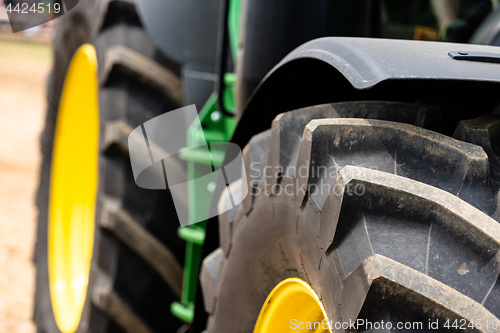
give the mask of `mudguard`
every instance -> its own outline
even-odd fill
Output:
[[[253,118],[258,112],[259,129],[263,131],[276,114],[298,108],[317,104],[358,100],[387,100],[407,102],[421,101],[438,105],[445,105],[462,111],[473,108],[489,113],[499,102],[495,89],[499,89],[500,77],[500,64],[491,62],[500,59],[500,48],[478,45],[383,39],[326,37],[307,42],[290,53],[266,75],[252,95],[244,110],[238,110],[238,114],[245,127],[249,127],[250,116],[244,116],[251,113]],[[482,53],[491,56],[480,58],[476,61],[453,59],[449,54],[457,51]]]
[[[308,58],[325,62],[337,69],[351,84],[355,89],[369,89],[384,81],[391,80],[456,80],[500,82],[500,66],[496,64],[488,64],[471,61],[456,61],[447,53],[459,51],[491,53],[498,56],[500,62],[500,50],[494,47],[448,43],[366,38],[320,38],[304,44],[296,49],[288,55],[266,76],[265,80],[276,73],[280,68],[293,61]]]

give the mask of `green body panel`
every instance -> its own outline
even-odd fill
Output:
[[[238,45],[239,31],[241,7],[242,0],[230,0],[229,6],[228,21],[228,27],[230,43],[231,52],[234,63],[236,62]]]

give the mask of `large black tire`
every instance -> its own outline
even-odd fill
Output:
[[[86,0],[80,2],[73,10],[59,19],[54,44],[54,63],[48,85],[48,105],[45,128],[41,138],[41,146],[43,157],[37,200],[39,212],[35,259],[37,268],[34,318],[38,332],[54,333],[60,332],[55,321],[50,298],[47,263],[47,231],[50,173],[54,132],[62,88],[68,66],[74,53],[81,44],[92,43],[96,49],[99,68],[100,135],[99,184],[93,256],[87,296],[78,332],[175,332],[183,324],[170,313],[170,304],[180,298],[184,244],[177,236],[176,230],[179,225],[169,191],[154,191],[142,189],[135,184],[128,155],[127,137],[131,130],[151,118],[179,107],[181,102],[180,67],[160,54],[146,34],[137,15],[133,1],[98,1]]]
[[[300,278],[310,284],[319,296],[331,321],[340,323],[359,318],[377,322],[392,322],[393,328],[384,332],[410,331],[396,328],[397,322],[423,322],[423,331],[436,331],[428,329],[428,320],[439,320],[441,331],[447,320],[482,320],[482,331],[494,331],[490,324],[500,316],[500,226],[497,221],[498,157],[500,117],[491,115],[460,122],[453,138],[428,130],[442,127],[443,119],[440,109],[414,104],[378,102],[354,102],[315,106],[278,115],[269,130],[253,137],[244,150],[248,187],[251,192],[239,207],[219,216],[220,248],[204,259],[200,277],[206,310],[209,314],[207,332],[252,332],[261,308],[272,289],[282,280],[292,277]],[[218,207],[230,206],[223,192]],[[356,327],[360,331],[366,331],[366,327]],[[262,172],[267,165],[267,176]]]

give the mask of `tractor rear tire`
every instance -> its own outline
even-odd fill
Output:
[[[488,332],[500,316],[500,225],[492,216],[497,218],[498,158],[500,117],[490,115],[460,122],[453,138],[426,129],[439,129],[444,119],[439,109],[423,105],[385,102],[350,102],[316,106],[280,114],[274,120],[271,129],[253,137],[243,151],[247,175],[249,194],[240,206],[219,216],[220,248],[204,259],[200,277],[206,310],[209,314],[206,332],[253,332],[260,312],[273,288],[286,279],[296,277],[311,286],[319,297],[330,322],[337,326],[361,319],[375,323],[391,323],[392,328],[385,327],[384,332],[421,331],[435,332],[428,323],[438,321],[440,331],[458,331],[453,324],[471,331],[470,322]],[[422,323],[422,327],[398,328],[398,323]],[[219,202],[221,209],[230,204],[224,192]],[[368,325],[348,327],[360,331],[372,331]],[[283,328],[283,332],[297,325],[296,321]]]
[[[178,222],[170,192],[145,190],[135,184],[128,153],[127,137],[131,130],[154,117],[179,107],[181,102],[180,67],[160,53],[145,32],[135,9],[134,0],[107,0],[99,1],[85,0],[59,19],[54,44],[54,62],[48,85],[48,105],[45,127],[41,137],[42,163],[37,201],[39,211],[37,237],[34,259],[37,267],[34,318],[38,332],[55,333],[61,332],[55,320],[50,293],[48,266],[48,222],[50,194],[51,167],[56,123],[63,86],[71,59],[79,47],[89,42],[96,50],[98,66],[100,123],[99,156],[99,178],[95,218],[95,230],[92,262],[86,297],[77,332],[145,332],[175,332],[184,324],[170,313],[171,303],[180,299],[185,244],[177,236]]]

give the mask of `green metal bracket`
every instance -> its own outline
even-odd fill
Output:
[[[226,142],[230,141],[236,127],[236,117],[226,116],[217,109],[217,94],[213,93],[199,112],[201,127],[195,121],[189,128],[187,134],[187,147],[180,150],[179,157],[187,162],[189,225],[178,228],[178,236],[186,241],[186,249],[181,302],[174,302],[171,306],[171,313],[186,323],[192,323],[194,316],[194,309],[195,293],[201,258],[201,251],[205,236],[206,221],[192,223],[199,220],[200,216],[208,216],[215,184],[200,182],[202,181],[190,182],[188,181],[200,178],[206,170],[206,165],[210,165],[213,171],[223,163],[226,152],[210,148],[210,142]],[[229,9],[228,25],[233,63],[235,63],[238,44],[238,35],[240,15],[241,0],[230,0]],[[235,94],[236,74],[227,72],[224,76],[224,89],[222,97],[225,109],[234,113],[236,108],[235,101]],[[203,146],[208,143],[208,150],[198,148]]]
[[[210,205],[215,184],[199,182],[188,182],[188,193],[189,225],[178,228],[178,236],[186,241],[186,250],[181,302],[174,302],[171,306],[171,312],[180,319],[186,322],[192,322],[194,315],[194,306],[195,292],[199,271],[199,266],[201,259],[201,251],[205,236],[205,229],[206,221],[195,223],[199,216],[208,216]],[[228,142],[233,134],[236,123],[234,117],[227,117],[216,109],[217,94],[213,93],[199,114],[201,128],[194,123],[188,128],[187,139],[188,147],[181,149],[179,156],[187,162],[188,180],[198,179],[207,168],[202,165],[210,165],[213,171],[223,163],[226,152],[214,149],[196,149],[207,142],[210,148],[210,142]],[[232,77],[224,81],[228,84],[227,90],[231,92],[223,95],[226,105],[230,106],[233,100],[230,95],[234,89],[234,78]],[[234,102],[232,107],[226,109],[234,111]]]
[[[194,304],[185,305],[178,302],[174,302],[171,306],[171,310],[172,314],[181,320],[185,322],[191,323],[193,321],[194,315]]]
[[[178,231],[178,236],[188,242],[191,242],[197,245],[203,245],[205,237],[205,229],[203,228],[179,228]]]
[[[180,151],[180,158],[187,161],[191,161],[202,164],[212,165],[212,164],[216,167],[222,165],[224,158],[224,153],[219,151],[213,150],[207,153],[207,151],[203,149],[191,149],[185,148]],[[214,142],[225,142],[223,141],[211,141]]]

